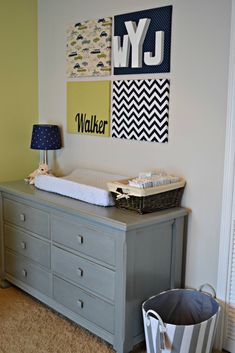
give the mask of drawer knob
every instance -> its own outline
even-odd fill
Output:
[[[77,300],[77,303],[78,307],[82,309],[84,305],[83,301],[81,300]]]
[[[22,275],[25,277],[27,277],[27,270],[25,269],[22,270]]]
[[[26,214],[20,214],[20,220],[24,222],[26,218],[25,215]]]
[[[22,241],[21,243],[21,247],[22,249],[26,249],[26,242]]]
[[[83,277],[83,269],[79,268],[77,270],[78,275],[81,277]]]
[[[79,244],[83,244],[84,240],[83,236],[81,235],[77,235],[78,242]]]

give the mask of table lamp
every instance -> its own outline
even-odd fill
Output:
[[[44,151],[43,156],[43,163],[48,164],[48,150],[56,150],[61,148],[61,135],[59,126],[55,125],[47,124],[35,124],[34,126],[33,124],[32,136],[31,145],[31,149],[41,150]]]

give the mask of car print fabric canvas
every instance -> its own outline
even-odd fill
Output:
[[[102,76],[111,74],[111,47],[112,25],[112,20],[111,16],[106,18],[102,18],[95,20],[89,20],[77,23],[69,27],[67,33],[67,74],[68,78],[74,78],[82,76]]]

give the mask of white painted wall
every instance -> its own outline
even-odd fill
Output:
[[[193,211],[189,217],[187,257],[186,285],[196,287],[205,282],[216,286],[217,274],[223,167],[225,135],[227,87],[231,0],[147,0],[143,1],[133,0],[101,0],[97,2],[90,0],[38,0],[39,6],[39,115],[40,121],[60,124],[63,128],[64,136],[64,148],[56,154],[56,163],[54,167],[57,173],[65,174],[78,166],[91,168],[130,175],[135,175],[140,171],[158,168],[186,177],[187,185],[182,204]],[[141,77],[169,77],[171,81],[169,130],[169,144],[162,144],[120,140],[109,138],[70,134],[66,134],[66,29],[69,23],[151,8],[173,4],[171,71],[169,75],[150,75]]]

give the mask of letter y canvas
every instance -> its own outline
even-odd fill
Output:
[[[132,74],[155,73],[170,72],[171,31],[172,13],[172,6],[166,6],[162,7],[114,16],[114,35],[112,45],[113,49],[114,75]]]
[[[70,133],[90,134],[98,136],[110,136],[110,81],[84,81],[82,82],[67,82],[67,131]]]

